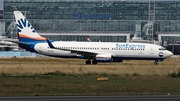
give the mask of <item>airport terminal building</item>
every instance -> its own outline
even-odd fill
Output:
[[[42,36],[49,37],[50,39],[66,41],[85,41],[88,36],[92,41],[111,42],[129,42],[132,38],[134,36],[141,39],[148,40],[156,40],[160,42],[164,42],[169,44],[173,44],[180,40],[180,0],[125,0],[0,0],[0,36],[5,36],[9,38],[17,38],[15,26],[13,22],[13,11],[18,10],[22,11],[32,25]]]

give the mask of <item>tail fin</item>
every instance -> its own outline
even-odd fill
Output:
[[[20,11],[14,11],[14,13],[16,21],[18,32],[19,41],[25,43],[27,43],[35,41],[46,41],[46,38],[43,37],[39,35],[36,31],[31,25],[29,22],[23,15]]]

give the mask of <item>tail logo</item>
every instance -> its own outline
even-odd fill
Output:
[[[20,21],[19,19],[17,24],[18,30],[18,32],[22,32],[23,28],[27,28],[27,27],[31,29],[34,34],[36,31],[26,19],[24,17],[24,21],[21,17]]]

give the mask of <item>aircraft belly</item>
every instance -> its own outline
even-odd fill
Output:
[[[52,51],[52,49],[45,54],[47,54],[51,55],[64,56],[76,56],[78,54],[73,54],[69,51],[57,50],[53,49]]]
[[[154,54],[152,54],[144,53],[143,51],[139,51],[137,52],[120,52],[115,54],[114,57],[123,58],[127,58],[131,59],[129,58],[137,59],[135,58],[140,59],[141,58],[145,59],[148,58],[146,59],[156,58],[160,58],[158,57]]]

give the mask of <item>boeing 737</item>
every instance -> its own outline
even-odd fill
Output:
[[[20,11],[14,11],[17,27],[19,40],[18,45],[22,48],[27,50],[28,51],[34,52],[45,55],[54,57],[67,58],[77,58],[86,59],[85,63],[88,64],[96,64],[99,62],[121,62],[125,59],[146,60],[155,60],[154,64],[157,65],[158,62],[163,60],[173,55],[172,52],[171,52],[167,50],[163,47],[158,45],[141,43],[131,43],[111,42],[77,42],[71,41],[73,42],[61,41],[56,41],[50,40],[47,38],[40,36],[23,15]]]

